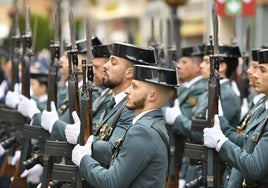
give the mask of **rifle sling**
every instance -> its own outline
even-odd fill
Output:
[[[155,122],[152,126],[153,129],[156,130],[156,131],[161,137],[165,144],[167,148],[168,162],[168,167],[166,175],[166,183],[168,180],[169,176],[170,160],[170,146],[168,141],[163,133],[159,128],[155,126]]]

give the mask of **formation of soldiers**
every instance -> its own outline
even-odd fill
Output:
[[[63,187],[187,187],[268,187],[268,164],[265,149],[267,142],[267,96],[268,48],[252,49],[248,67],[246,71],[249,86],[247,90],[248,96],[240,97],[233,78],[241,58],[240,48],[235,45],[219,45],[211,42],[207,44],[181,48],[181,56],[175,59],[175,67],[163,68],[159,65],[165,64],[157,51],[162,50],[149,46],[145,48],[127,43],[115,42],[111,44],[104,44],[87,28],[87,38],[75,41],[71,35],[71,44],[65,47],[64,53],[60,54],[59,43],[55,40],[51,47],[50,65],[45,68],[29,66],[31,59],[29,34],[20,38],[26,40],[23,52],[19,57],[15,52],[20,45],[15,45],[11,57],[7,51],[0,51],[1,75],[0,97],[1,102],[0,127],[1,140],[0,145],[1,168],[0,177],[0,187]],[[205,151],[199,156],[195,155],[197,149],[193,149],[186,155],[190,145]],[[211,157],[217,157],[211,162]],[[15,34],[13,41],[17,39]]]

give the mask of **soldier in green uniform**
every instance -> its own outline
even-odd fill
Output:
[[[124,91],[130,84],[132,79],[133,65],[137,63],[142,64],[156,63],[155,60],[155,53],[154,49],[145,49],[126,43],[114,43],[112,46],[112,52],[109,61],[104,65],[103,80],[103,85],[113,90],[113,98],[106,108],[105,115],[99,125],[101,125],[95,134],[98,138],[94,144],[94,157],[100,161],[103,165],[109,165],[111,160],[111,152],[117,139],[121,137],[129,127],[134,116],[134,112],[125,107],[126,96]],[[67,140],[69,143],[76,144],[77,142],[80,131],[80,121],[75,112],[74,115],[74,119],[77,120],[74,124],[67,124],[64,132],[62,126],[57,126],[57,123],[44,123],[42,126],[51,131],[51,136],[58,139]],[[50,121],[51,115],[45,115],[42,119]],[[77,125],[78,131],[74,132],[72,127]],[[102,154],[106,151],[105,155]]]
[[[235,93],[232,89],[231,84],[229,79],[236,68],[238,64],[238,58],[241,56],[239,48],[236,46],[220,46],[219,49],[222,56],[219,67],[219,73],[221,78],[220,82],[222,103],[225,117],[227,118],[229,122],[233,122],[235,127],[238,125],[240,118],[240,106],[241,106],[239,97]],[[195,106],[192,110],[192,114],[190,118],[184,115],[179,105],[178,106],[176,101],[174,107],[166,108],[166,119],[167,123],[173,125],[171,131],[178,132],[188,138],[190,138],[191,143],[199,144],[203,144],[202,132],[192,131],[192,119],[206,119],[206,115],[208,106],[208,92],[206,91],[200,95]],[[186,164],[182,167],[182,171],[180,173],[180,177],[186,180],[186,184],[199,176],[196,170],[196,164],[190,165],[186,165],[188,160],[190,159],[184,158]],[[208,53],[209,55],[209,49],[208,45],[205,49],[205,55],[201,64],[201,72],[204,79],[208,80],[210,72],[210,63]],[[230,109],[230,105],[232,108]]]
[[[204,54],[204,47],[203,45],[199,46],[187,47],[182,49],[182,56],[179,60],[178,64],[177,65],[177,69],[179,77],[179,80],[183,82],[182,83],[181,87],[177,90],[178,99],[182,114],[187,117],[190,118],[192,115],[192,108],[196,105],[198,97],[202,94],[207,90],[207,82],[201,75],[200,65],[202,61]]]
[[[242,133],[242,145],[238,146],[226,137],[221,130],[218,115],[214,119],[214,127],[204,129],[204,145],[210,148],[214,148],[218,151],[220,156],[222,160],[228,163],[232,168],[231,176],[229,181],[227,187],[257,187],[259,188],[268,186],[268,168],[267,153],[265,150],[267,143],[268,131],[267,124],[268,112],[267,107],[268,109],[267,99],[266,102],[257,109],[250,119],[246,127]],[[268,70],[268,50],[262,50],[258,52],[259,65],[259,69],[254,73],[255,81],[254,87],[258,93],[264,93],[267,98],[268,90],[267,82],[268,76],[267,72]],[[221,116],[220,112],[219,116]]]
[[[100,96],[96,98],[93,102],[92,106],[94,107],[94,111],[92,111],[92,118],[93,116],[92,124],[94,131],[99,118],[101,117],[105,110],[108,102],[110,101],[111,96],[111,92],[108,90],[104,90],[105,86],[103,86],[103,65],[107,62],[109,57],[111,53],[111,45],[95,45],[92,50],[94,57],[93,61],[94,83],[98,88],[102,88],[103,90]],[[45,122],[46,120],[46,116],[52,117],[46,126],[53,126],[53,130],[51,135],[51,139],[62,140],[67,141],[75,145],[77,141],[77,137],[80,132],[80,126],[67,126],[69,118],[69,113],[68,109],[66,109],[63,116],[59,118],[55,110],[49,112],[45,111],[42,116]],[[67,135],[65,134],[66,130],[68,133]]]
[[[201,72],[200,65],[203,59],[204,53],[204,45],[196,45],[198,46],[186,47],[182,49],[182,56],[177,64],[177,68],[178,78],[181,83],[180,88],[178,88],[177,93],[178,98],[176,103],[180,106],[180,111],[172,110],[169,114],[170,108],[167,108],[166,114],[165,116],[167,123],[174,126],[176,123],[175,119],[175,114],[180,113],[185,117],[190,119],[192,116],[192,111],[194,106],[196,106],[198,97],[202,94],[207,91],[207,81],[201,76]],[[183,134],[178,133],[178,131],[172,131],[178,138],[180,141],[177,147],[183,149],[178,149],[183,151],[185,140],[187,137]],[[183,173],[179,176],[181,179],[179,185],[183,185],[185,181],[182,174],[185,174],[185,170],[182,170],[181,173]],[[182,169],[185,169],[184,167],[188,163],[183,159],[182,165]],[[170,119],[170,115],[174,117]],[[178,159],[180,164],[181,159]]]
[[[223,116],[219,116],[221,128],[226,137],[228,137],[232,142],[241,147],[243,146],[243,141],[244,139],[242,134],[241,134],[246,128],[252,116],[261,105],[266,101],[266,97],[265,94],[261,93],[253,92],[256,93],[253,99],[252,100],[250,107],[248,111],[244,116],[237,127],[234,126],[236,125],[230,125],[230,124],[227,119]],[[252,57],[252,61],[251,61],[247,70],[247,73],[249,81],[249,86],[253,88],[254,88],[254,85],[255,79],[253,75],[258,69],[258,58],[257,54],[260,49],[254,49],[251,51]],[[229,169],[226,173],[226,178],[224,181],[225,186],[223,187],[226,187],[230,177],[231,170]]]
[[[133,119],[132,124],[124,135],[118,141],[115,149],[113,153],[113,159],[109,168],[102,167],[100,163],[91,157],[91,142],[87,142],[84,146],[77,145],[72,152],[72,160],[79,168],[80,173],[89,183],[95,187],[107,188],[110,187],[161,187],[166,187],[169,155],[169,148],[168,137],[162,112],[161,107],[165,105],[175,92],[174,86],[177,86],[176,76],[176,72],[173,70],[141,65],[134,65],[134,71],[133,80],[130,87],[125,90],[127,97],[126,104],[127,108],[135,111],[136,117]],[[94,145],[92,148],[94,154]]]

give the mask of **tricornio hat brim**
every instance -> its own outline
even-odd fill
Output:
[[[145,48],[141,48],[131,44],[126,43],[122,43],[116,42],[117,43],[113,43],[111,56],[112,55],[124,58],[129,60],[135,63],[139,64],[152,65],[157,64],[157,60],[156,55],[155,48],[151,47],[147,49]]]
[[[264,50],[260,50],[258,53],[259,64],[264,64],[268,63],[268,49],[262,49]]]
[[[159,67],[152,66],[140,65],[135,64],[134,67],[133,79],[144,81],[160,85],[171,87],[177,87],[177,82],[176,71],[172,69],[168,69]]]

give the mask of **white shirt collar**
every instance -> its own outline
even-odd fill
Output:
[[[265,96],[265,94],[261,93],[257,95],[253,98],[253,104],[256,105],[257,104],[259,100]],[[267,104],[267,101],[266,102]]]
[[[183,83],[183,86],[187,88],[189,88],[195,83],[201,79],[202,79],[202,76],[198,76],[194,78],[191,80],[191,81]]]
[[[38,99],[39,102],[43,102],[47,101],[48,97],[46,93],[45,95],[40,96]]]
[[[222,84],[230,80],[226,78],[223,79],[221,79],[219,80],[220,84]]]
[[[114,96],[115,102],[116,103],[115,106],[123,100],[123,99],[126,95],[124,91],[121,92]]]

